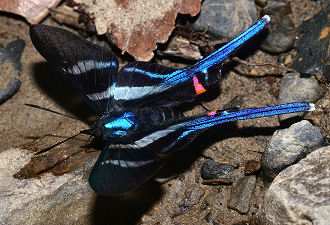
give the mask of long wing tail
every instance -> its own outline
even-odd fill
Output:
[[[161,156],[180,149],[193,141],[201,133],[211,127],[224,123],[238,120],[242,120],[288,113],[314,110],[314,104],[306,103],[291,103],[275,106],[259,108],[251,108],[240,110],[235,109],[214,111],[202,116],[191,118],[187,118],[183,121],[181,120],[174,124],[162,127],[152,132],[129,144],[119,144],[109,145],[103,150],[92,171],[89,180],[91,186],[97,193],[105,195],[121,194],[137,188],[156,173],[157,173],[162,166]]]
[[[190,79],[195,76],[196,73],[206,73],[207,70],[213,66],[221,63],[226,58],[234,51],[264,28],[269,21],[270,21],[270,17],[267,15],[263,16],[258,22],[253,25],[244,32],[222,47],[213,53],[202,60],[201,60],[192,66],[182,70],[178,70],[177,72],[171,74],[165,83],[169,83],[173,86],[173,83],[180,83]]]
[[[270,16],[265,16],[253,25],[244,32],[206,58],[187,68],[178,70],[148,63],[139,62],[135,62],[127,65],[120,70],[113,93],[114,98],[119,105],[123,108],[128,107],[133,104],[140,107],[154,105],[165,107],[173,107],[183,103],[192,101],[199,95],[207,91],[219,83],[221,79],[221,74],[219,68],[223,62],[232,52],[240,47],[265,27],[270,20]]]
[[[274,106],[258,108],[249,108],[241,110],[233,111],[234,110],[228,111],[214,111],[209,113],[205,116],[200,117],[194,120],[186,122],[185,124],[182,124],[182,128],[191,131],[199,130],[204,129],[220,124],[233,121],[240,120],[250,119],[254,118],[271,116],[276,115],[292,113],[304,111],[313,111],[315,108],[314,104],[310,103],[290,103]]]

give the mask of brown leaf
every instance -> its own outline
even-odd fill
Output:
[[[157,48],[156,43],[165,43],[175,27],[175,20],[178,13],[187,14],[194,16],[200,12],[201,0],[168,0],[166,1],[154,0],[73,0],[79,7],[79,9],[85,12],[94,20],[98,35],[106,34],[109,40],[124,52],[127,52],[140,61],[148,61],[154,56],[153,51]]]
[[[49,10],[53,19],[59,23],[64,24],[84,30],[90,32],[94,33],[96,32],[94,24],[89,18],[87,15],[83,15],[72,8],[64,4],[61,5],[55,8],[50,8]]]
[[[42,19],[46,17],[49,13],[48,8],[54,7],[59,4],[61,0],[0,0],[0,11],[3,11],[16,14],[24,17],[29,22],[34,24],[35,23],[39,23]]]

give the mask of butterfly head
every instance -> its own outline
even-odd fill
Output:
[[[134,113],[130,112],[115,112],[102,117],[101,119],[97,121],[92,125],[91,129],[86,132],[85,133],[105,139],[120,137],[127,135],[130,131],[134,130],[137,126],[137,117]]]

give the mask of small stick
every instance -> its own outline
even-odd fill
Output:
[[[297,71],[289,67],[284,66],[274,63],[270,62],[258,63],[254,63],[243,60],[237,57],[234,57],[231,59],[242,64],[250,66],[271,66],[280,70],[283,70],[291,72],[297,72]]]

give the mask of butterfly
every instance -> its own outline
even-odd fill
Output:
[[[313,110],[313,105],[308,103],[292,103],[269,107],[259,108],[217,110],[201,115],[186,117],[179,111],[175,107],[181,104],[194,101],[197,96],[206,92],[220,83],[221,77],[220,67],[222,62],[235,50],[265,27],[271,18],[266,15],[240,35],[204,59],[189,67],[179,70],[147,62],[131,62],[118,71],[118,64],[117,57],[111,52],[83,39],[68,31],[60,28],[44,25],[30,25],[30,37],[35,47],[39,52],[54,68],[58,70],[88,104],[100,117],[89,129],[81,132],[102,138],[106,144],[91,172],[89,179],[90,185],[95,192],[104,195],[111,195],[124,193],[136,189],[153,176],[164,166],[163,157],[181,149],[192,142],[195,138],[209,128],[228,122],[309,110]]]

